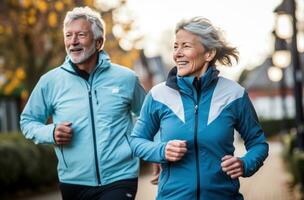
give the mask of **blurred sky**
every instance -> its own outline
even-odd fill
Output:
[[[251,67],[259,65],[272,51],[273,47],[273,42],[271,34],[274,26],[274,17],[273,10],[282,0],[190,0],[128,0],[127,4],[130,10],[129,14],[131,14],[140,31],[146,37],[142,45],[148,56],[151,56],[160,54],[164,56],[166,60],[171,60],[171,47],[163,47],[170,45],[173,41],[174,35],[173,30],[177,22],[182,18],[187,17],[191,17],[199,15],[210,19],[213,24],[223,30],[226,38],[230,43],[238,48],[240,52],[240,63],[232,68],[225,70],[221,70],[222,75],[236,79],[244,67]]]

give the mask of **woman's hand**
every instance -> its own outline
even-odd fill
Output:
[[[182,140],[172,140],[168,142],[165,148],[165,156],[166,160],[173,162],[179,161],[185,154],[187,152],[186,141]]]
[[[233,155],[227,155],[222,158],[221,166],[223,171],[233,179],[241,177],[243,174],[243,163],[241,159],[240,161],[240,158],[232,156]]]

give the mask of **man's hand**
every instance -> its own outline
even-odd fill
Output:
[[[69,144],[72,138],[72,129],[71,127],[72,123],[70,122],[64,122],[62,123],[57,125],[54,132],[54,137],[56,144],[60,145],[64,145]]]
[[[233,179],[241,177],[243,174],[243,163],[238,157],[230,156],[232,155],[227,155],[222,158],[221,166],[223,171]]]
[[[166,160],[173,162],[179,161],[184,156],[187,151],[186,141],[182,140],[172,140],[168,142],[165,148],[165,156]]]

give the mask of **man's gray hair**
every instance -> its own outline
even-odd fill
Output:
[[[63,27],[63,29],[64,33],[67,25],[68,25],[74,20],[81,18],[85,19],[91,23],[91,27],[94,37],[95,40],[100,39],[102,39],[104,44],[105,38],[105,24],[102,18],[101,17],[100,13],[86,6],[87,7],[77,7],[75,8],[71,11],[67,12],[66,16],[65,17]]]
[[[234,47],[230,47],[225,41],[221,33],[221,31],[214,27],[208,19],[201,17],[195,17],[188,19],[184,19],[177,23],[175,30],[175,34],[176,33],[180,30],[184,30],[196,35],[200,38],[201,43],[207,51],[217,50],[214,59],[210,62],[213,66],[217,60],[218,61],[223,64],[226,65],[232,65],[231,58],[229,57],[233,57],[237,62],[238,60],[238,52],[236,48]]]

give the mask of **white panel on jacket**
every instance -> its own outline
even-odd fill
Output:
[[[185,123],[184,109],[181,97],[179,92],[167,86],[166,86],[165,82],[164,82],[157,85],[151,89],[151,94],[153,99],[165,105],[172,110],[173,113],[184,123]]]
[[[207,125],[208,125],[219,116],[226,106],[233,102],[234,101],[242,97],[244,94],[245,89],[237,83],[231,80],[221,77],[219,77],[218,81],[212,96],[209,115],[208,117],[208,121]]]

